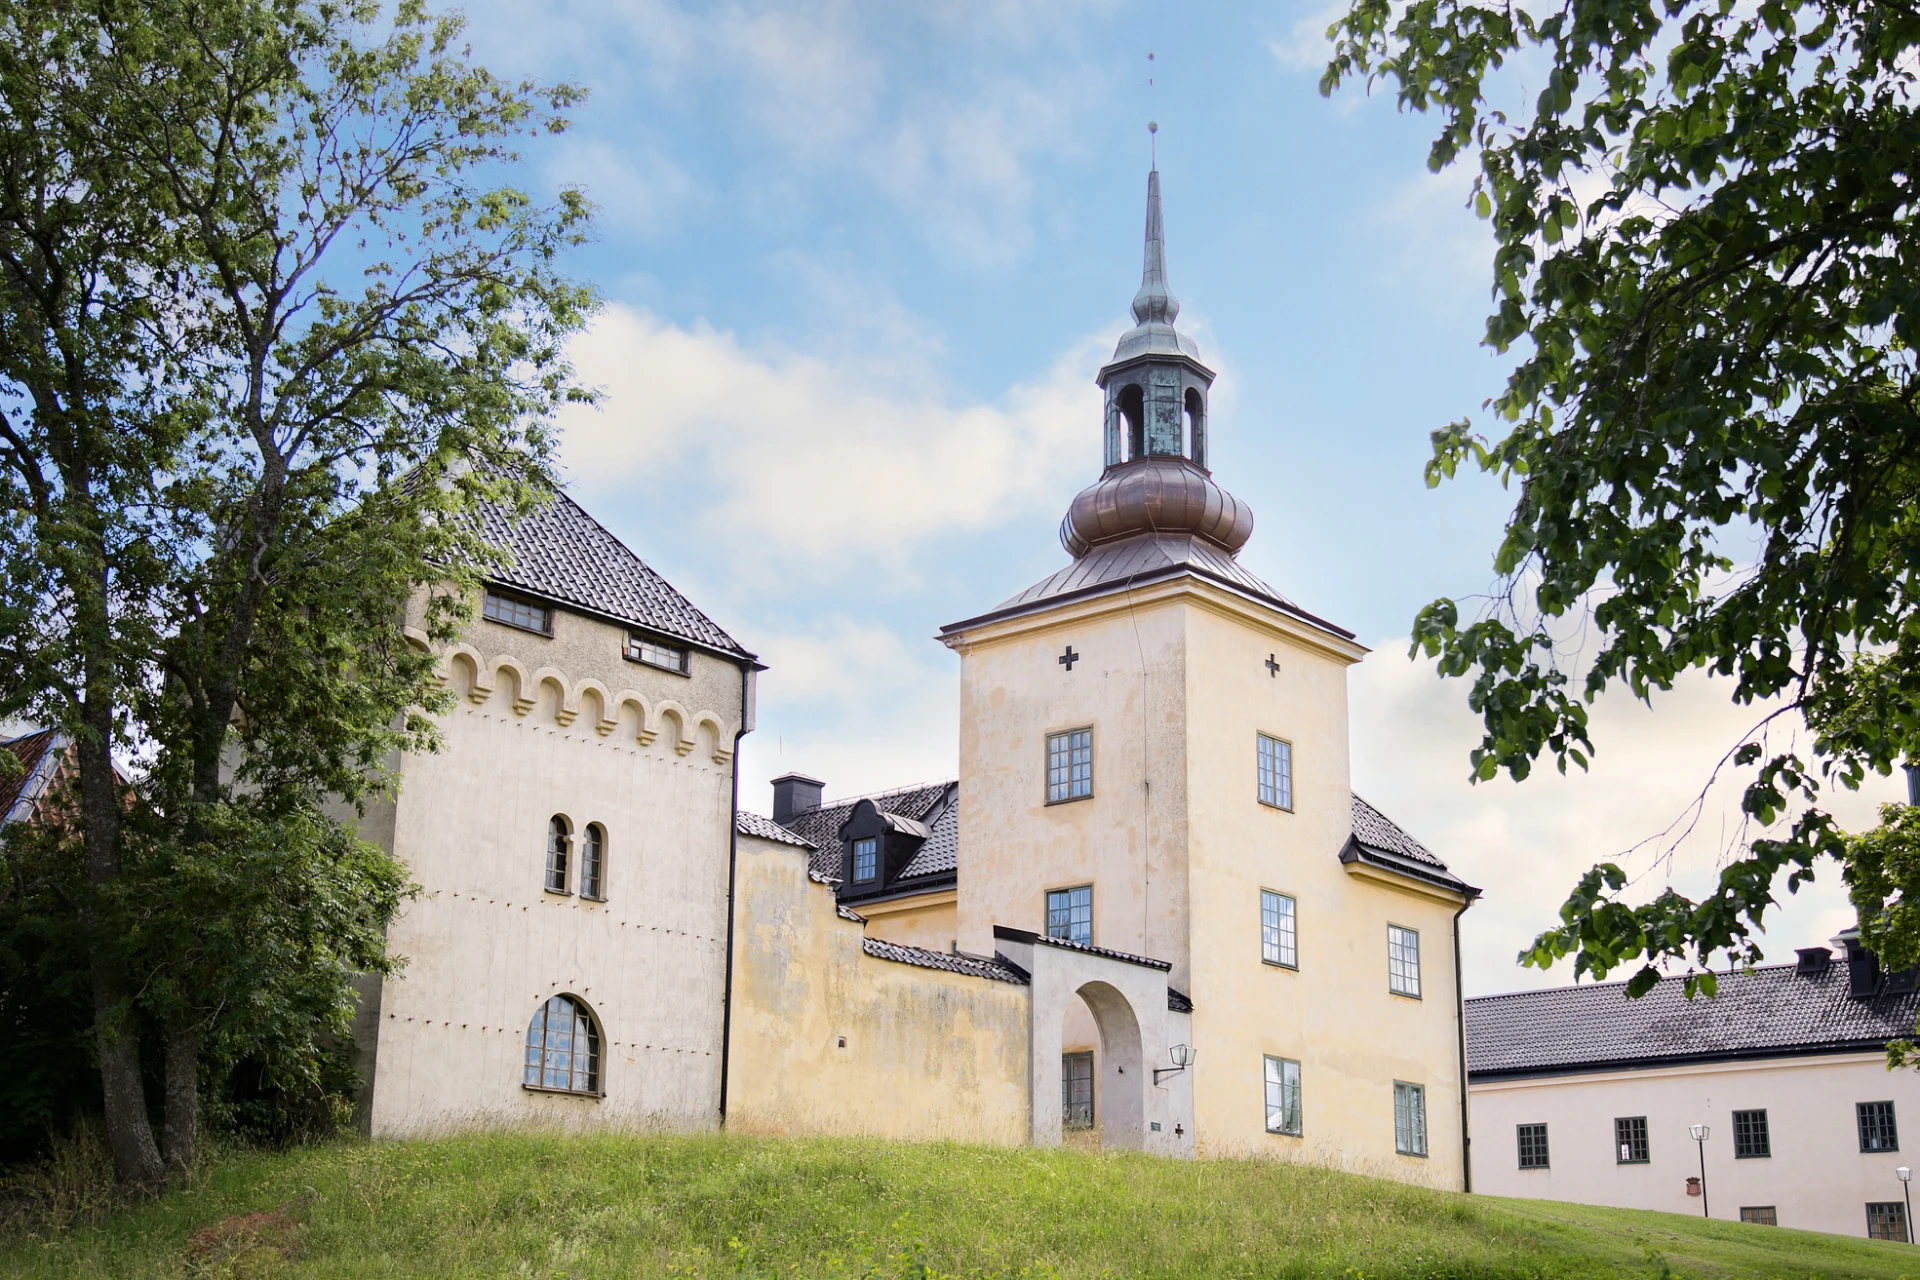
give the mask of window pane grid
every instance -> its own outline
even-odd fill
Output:
[[[1267,1056],[1264,1060],[1264,1083],[1267,1132],[1300,1137],[1302,1131],[1300,1065],[1297,1061]]]
[[[483,596],[483,616],[490,620],[542,634],[547,634],[549,613],[545,607],[499,595],[489,591]]]
[[[1261,897],[1262,960],[1268,963],[1297,968],[1296,929],[1295,925],[1296,903],[1292,897],[1263,889]]]
[[[1616,1118],[1616,1163],[1644,1163],[1650,1160],[1647,1121],[1646,1117]]]
[[[583,897],[598,899],[604,897],[604,832],[598,824],[589,824],[584,834],[580,874],[580,892]]]
[[[1904,1203],[1900,1201],[1870,1203],[1866,1205],[1869,1238],[1904,1243],[1908,1241],[1907,1223]]]
[[[1092,1129],[1094,1121],[1093,1092],[1093,1055],[1089,1052],[1063,1054],[1062,1062],[1062,1086],[1063,1126],[1068,1129]]]
[[[1549,1168],[1548,1125],[1544,1123],[1517,1124],[1518,1165],[1521,1170]]]
[[[853,879],[857,882],[871,881],[877,877],[878,845],[877,838],[869,838],[855,841],[853,847]]]
[[[523,1082],[531,1087],[597,1094],[598,1036],[591,1019],[582,1006],[567,996],[555,996],[546,1001],[536,1012],[527,1033]]]
[[[1091,795],[1091,730],[1077,730],[1069,732],[1049,735],[1047,739],[1048,767],[1048,803],[1084,798]]]
[[[688,671],[688,654],[686,650],[662,644],[631,634],[626,645],[626,657],[630,660],[683,674]]]
[[[1863,1152],[1892,1152],[1898,1150],[1894,1103],[1890,1101],[1856,1103],[1859,1132],[1859,1149]]]
[[[1416,997],[1420,996],[1419,940],[1417,931],[1389,925],[1389,955],[1390,989],[1393,993]]]
[[[545,887],[549,892],[566,893],[568,886],[568,863],[570,851],[570,832],[566,820],[556,816],[550,822],[545,871]]]
[[[1776,1206],[1745,1206],[1740,1209],[1740,1220],[1744,1223],[1773,1226],[1778,1226]]]
[[[1425,1156],[1427,1152],[1427,1133],[1424,1100],[1424,1086],[1403,1082],[1394,1082],[1395,1129],[1396,1149],[1401,1154]]]
[[[1766,1110],[1733,1111],[1735,1158],[1761,1158],[1770,1157],[1770,1142]]]
[[[1263,734],[1257,734],[1258,799],[1261,804],[1284,809],[1292,809],[1291,780],[1291,743]]]
[[[1091,946],[1091,886],[1081,886],[1063,890],[1049,891],[1047,898],[1047,936]]]

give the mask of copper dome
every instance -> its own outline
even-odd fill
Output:
[[[1074,497],[1060,530],[1063,547],[1077,559],[1096,546],[1140,533],[1191,534],[1205,539],[1233,555],[1252,536],[1253,520],[1250,508],[1214,483],[1207,472],[1184,457],[1152,456],[1108,468],[1099,481]]]

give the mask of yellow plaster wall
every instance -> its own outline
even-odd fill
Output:
[[[868,919],[868,936],[943,952],[951,950],[958,937],[956,891],[950,889],[936,894],[925,894],[873,904],[857,904],[852,908]]]
[[[743,835],[739,839],[733,1017],[729,1069],[728,1127],[768,1134],[857,1134],[909,1140],[943,1139],[1013,1145],[1025,1141],[1029,1128],[1027,990],[1022,986],[870,957],[861,950],[862,926],[839,917],[832,888],[808,880],[804,850]]]

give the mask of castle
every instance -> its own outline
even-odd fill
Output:
[[[519,523],[482,513],[513,565],[488,581],[475,622],[440,656],[459,705],[443,719],[444,750],[403,760],[398,798],[366,822],[423,888],[390,932],[403,974],[365,987],[356,1034],[366,1128],[380,1136],[480,1123],[712,1126],[773,1133],[841,1133],[1042,1145],[1073,1139],[1176,1156],[1254,1156],[1313,1161],[1445,1188],[1464,1185],[1466,1112],[1457,923],[1478,892],[1350,788],[1346,670],[1366,655],[1352,634],[1298,607],[1238,563],[1253,516],[1207,469],[1208,399],[1215,375],[1174,322],[1157,171],[1149,174],[1144,267],[1130,328],[1097,378],[1105,397],[1101,475],[1072,501],[1061,530],[1066,568],[940,633],[961,664],[959,779],[826,802],[823,783],[796,773],[777,779],[771,816],[739,812],[736,742],[753,727],[758,660],[563,494]]]

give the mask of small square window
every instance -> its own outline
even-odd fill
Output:
[[[1548,1124],[1544,1123],[1517,1124],[1518,1167],[1523,1170],[1549,1168]]]
[[[507,596],[488,590],[483,597],[483,617],[492,621],[542,635],[551,635],[551,611],[544,606]]]
[[[1293,806],[1291,770],[1291,743],[1262,733],[1257,735],[1258,803],[1290,811]]]
[[[1895,1110],[1893,1101],[1856,1103],[1860,1151],[1864,1153],[1877,1152],[1894,1152],[1899,1149],[1895,1119]]]
[[[1733,1112],[1735,1158],[1770,1158],[1770,1140],[1767,1113],[1764,1109]]]
[[[1419,936],[1417,931],[1389,924],[1389,988],[1392,993],[1418,998],[1421,994],[1419,954]]]
[[[1904,1203],[1899,1201],[1867,1203],[1866,1208],[1869,1238],[1906,1243],[1908,1239],[1908,1230]]]
[[[853,881],[858,882],[866,882],[874,880],[877,876],[878,864],[878,841],[875,837],[853,841]]]
[[[1264,889],[1261,893],[1261,937],[1263,962],[1290,968],[1297,968],[1296,923],[1296,903],[1294,898]]]
[[[1047,803],[1053,804],[1092,796],[1091,771],[1091,729],[1081,729],[1048,735],[1047,740]]]
[[[1743,1206],[1740,1210],[1740,1222],[1757,1225],[1778,1226],[1776,1206]]]
[[[1047,893],[1047,936],[1085,945],[1091,945],[1091,886],[1080,886],[1067,889],[1051,891]]]
[[[656,642],[638,635],[629,635],[623,654],[627,660],[652,666],[680,674],[688,674],[688,650]]]
[[[1635,1117],[1615,1118],[1615,1150],[1617,1163],[1646,1163],[1650,1160],[1647,1120],[1644,1116]]]
[[[1397,1081],[1393,1084],[1396,1151],[1401,1154],[1425,1157],[1428,1153],[1424,1085]]]
[[[1300,1136],[1302,1131],[1300,1064],[1296,1061],[1266,1055],[1264,1059],[1264,1077],[1266,1128],[1269,1133]]]

